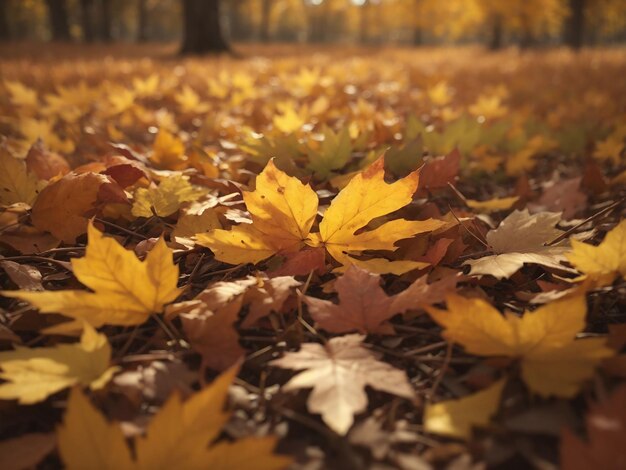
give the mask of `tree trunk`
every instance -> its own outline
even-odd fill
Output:
[[[100,37],[102,41],[107,42],[111,42],[112,38],[111,26],[112,20],[112,0],[100,0]]]
[[[269,33],[271,6],[271,0],[261,0],[261,16],[260,25],[259,38],[261,42],[269,42]]]
[[[181,54],[201,54],[208,53],[217,54],[230,51],[229,45],[224,38],[221,26],[220,5],[219,0],[183,0],[183,40],[181,50]]]
[[[11,32],[9,26],[8,12],[9,0],[0,0],[0,41],[7,41],[11,40]]]
[[[69,27],[66,0],[46,0],[48,11],[50,27],[53,41],[70,41],[71,37]]]
[[[502,48],[503,42],[503,32],[502,19],[498,14],[493,18],[491,36],[489,45],[489,49],[494,51]]]
[[[147,4],[147,0],[139,0],[138,5],[137,18],[138,16],[137,34],[136,38],[137,42],[146,42],[148,38],[147,34],[148,14]]]
[[[95,31],[93,17],[94,19],[94,12],[93,10],[94,4],[93,0],[80,0],[81,25],[83,34],[83,42],[90,43],[94,42],[95,36]]]
[[[585,0],[569,0],[570,15],[566,29],[566,44],[574,50],[580,50],[584,44],[585,22]]]

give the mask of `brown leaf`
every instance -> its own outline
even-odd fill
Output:
[[[60,155],[45,148],[41,140],[37,140],[28,151],[25,159],[26,165],[28,170],[36,175],[39,179],[48,180],[54,177],[65,175],[70,171],[70,167],[66,159]]]
[[[564,219],[572,219],[578,211],[587,204],[587,196],[580,191],[582,177],[578,177],[556,182],[546,189],[539,200],[539,204],[543,210],[555,212],[561,212]]]
[[[304,300],[312,317],[321,328],[333,333],[343,333],[356,331],[360,333],[393,334],[394,330],[391,324],[386,322],[394,315],[442,301],[447,293],[455,287],[458,279],[451,276],[429,285],[423,276],[401,293],[391,297],[386,294],[380,285],[380,275],[374,274],[355,266],[351,266],[346,270],[345,274],[336,281],[335,288],[339,297],[339,304],[305,295]]]
[[[561,466],[564,470],[613,469],[623,469],[626,462],[626,405],[626,385],[622,385],[605,401],[592,405],[586,419],[587,440],[583,441],[567,429],[562,433],[561,452]]]
[[[93,173],[86,173],[78,175],[70,173],[62,178],[48,185],[38,196],[33,206],[32,215],[33,225],[38,229],[49,232],[66,243],[74,243],[77,237],[85,233],[87,229],[88,217],[92,216],[95,212],[102,185],[114,185],[107,176]]]
[[[418,190],[418,195],[425,195],[430,191],[446,187],[449,182],[451,183],[455,181],[458,175],[460,167],[461,155],[457,148],[445,156],[438,157],[427,162],[423,167],[420,174],[420,178]]]
[[[41,433],[33,433],[0,442],[0,467],[4,470],[21,470],[29,468],[34,468],[55,448],[56,440],[54,433],[45,434]]]
[[[2,267],[9,277],[20,289],[29,290],[40,291],[44,290],[41,283],[42,277],[38,269],[30,265],[20,264],[13,261],[0,259],[0,267]]]
[[[268,272],[271,277],[280,276],[292,276],[307,275],[312,271],[322,275],[326,271],[325,262],[325,251],[323,247],[318,247],[302,250],[297,252],[284,254],[285,259],[282,265],[276,269]]]
[[[36,254],[50,250],[59,246],[60,240],[50,234],[29,226],[20,226],[15,229],[5,231],[0,234],[0,242],[4,243],[23,254]]]

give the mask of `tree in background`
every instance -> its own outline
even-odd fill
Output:
[[[71,41],[71,36],[69,26],[67,7],[65,0],[46,0],[46,4],[48,9],[49,20],[52,39],[54,41]]]
[[[182,6],[183,14],[183,38],[181,50],[181,54],[200,54],[209,53],[216,54],[230,51],[230,47],[223,35],[219,0],[183,0]]]

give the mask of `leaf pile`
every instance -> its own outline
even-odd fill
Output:
[[[128,59],[118,68],[79,58],[3,62],[0,158],[0,462],[1,468],[366,468],[429,468],[478,464],[578,468],[623,461],[626,324],[626,152],[626,82],[626,61],[619,51],[594,51],[575,56],[558,51],[526,55],[392,50],[384,56],[346,56],[339,51],[305,58],[279,55],[262,60],[194,59],[177,63]]]

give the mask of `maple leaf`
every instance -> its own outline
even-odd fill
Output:
[[[620,385],[609,398],[592,405],[586,417],[586,423],[588,442],[584,442],[567,429],[563,429],[560,453],[561,457],[561,467],[565,470],[583,470],[591,468],[606,469],[621,469],[626,461],[626,448],[624,444],[626,440],[626,385]]]
[[[95,292],[72,290],[38,292],[20,291],[0,291],[2,295],[27,301],[39,309],[41,313],[60,313],[66,316],[85,321],[96,327],[106,324],[123,325],[134,325],[144,323],[150,314],[161,312],[165,304],[173,301],[181,292],[177,287],[178,275],[178,267],[173,264],[171,252],[161,237],[143,262],[113,239],[106,237],[90,223],[88,229],[88,243],[85,256],[71,261],[74,273],[78,280]]]
[[[108,189],[114,195],[125,198],[121,189],[108,176],[89,172],[80,174],[69,173],[45,187],[41,192],[33,205],[31,219],[34,226],[40,230],[49,232],[57,238],[67,243],[74,243],[76,238],[86,232],[89,218],[96,213],[99,203],[106,199]]]
[[[256,180],[256,190],[243,193],[244,200],[253,220],[253,225],[238,225],[229,230],[214,230],[207,234],[197,234],[198,245],[209,247],[218,260],[234,264],[245,262],[258,262],[282,250],[296,252],[307,238],[317,212],[318,202],[317,196],[310,186],[302,184],[297,178],[290,177],[275,166],[271,159]]]
[[[473,427],[484,426],[488,424],[491,418],[498,410],[501,395],[506,381],[501,379],[485,389],[471,395],[457,399],[426,405],[423,419],[425,432],[427,432],[465,439],[470,439]]]
[[[354,233],[366,227],[373,219],[386,215],[399,209],[410,203],[419,183],[419,170],[414,171],[407,176],[391,184],[384,182],[384,157],[381,157],[361,173],[357,174],[332,201],[319,225],[319,233],[312,234],[310,244],[314,246],[323,245],[333,258],[345,266],[356,263],[352,255],[367,250],[396,250],[395,243],[399,240],[412,237],[417,234],[435,230],[445,224],[441,221],[432,219],[422,221],[412,221],[401,219],[386,222],[374,229],[356,234]],[[362,262],[359,264],[379,273],[392,272],[395,262],[378,263],[374,260]],[[403,265],[401,271],[405,272],[417,268],[424,267],[423,263],[400,261]]]
[[[470,275],[491,275],[499,279],[509,278],[527,263],[536,264],[564,271],[570,270],[560,263],[566,260],[565,254],[570,250],[567,240],[552,246],[545,245],[565,232],[554,227],[560,220],[560,214],[556,213],[543,212],[530,215],[526,209],[521,211],[516,210],[503,220],[497,229],[489,231],[486,236],[487,242],[495,254],[475,260],[470,260],[463,264],[471,266]]]
[[[411,261],[392,261],[381,259],[361,261],[348,255],[367,250],[396,250],[395,241],[439,228],[444,222],[432,219],[424,221],[410,221],[401,219],[388,222],[373,230],[363,232],[355,235],[356,231],[364,228],[373,219],[390,213],[408,204],[417,186],[419,177],[418,171],[392,184],[384,183],[384,161],[382,157],[366,170],[354,177],[332,202],[320,224],[320,233],[309,233],[317,212],[318,201],[315,192],[307,185],[281,171],[270,161],[257,179],[256,190],[252,192],[244,192],[244,200],[253,220],[253,224],[236,226],[229,230],[217,230],[197,236],[198,244],[210,248],[218,260],[233,264],[261,261],[281,251],[298,251],[304,243],[314,247],[324,246],[332,257],[344,265],[359,264],[373,271],[401,273],[427,265]]]
[[[354,334],[330,339],[325,345],[305,343],[298,352],[289,352],[283,357],[270,362],[271,365],[294,370],[307,369],[294,377],[281,388],[285,391],[291,391],[303,388],[313,388],[307,402],[309,411],[320,414],[325,423],[337,433],[343,435],[347,433],[354,421],[354,415],[365,410],[367,405],[366,386],[411,400],[416,396],[404,372],[378,360],[376,354],[362,345],[365,336]]]
[[[229,444],[219,443],[210,447],[229,418],[230,412],[223,410],[229,387],[238,371],[236,365],[218,377],[211,385],[196,393],[183,403],[178,393],[174,393],[152,420],[145,435],[135,439],[136,459],[132,457],[119,425],[107,421],[77,388],[71,392],[63,425],[57,431],[59,450],[63,461],[68,469],[94,468],[152,470],[176,468],[193,469],[232,469],[236,463],[246,463],[244,468],[257,469],[283,469],[292,461],[287,457],[272,454],[272,450],[276,443],[275,437],[241,439]]]
[[[350,136],[347,128],[343,128],[340,132],[334,133],[329,127],[325,126],[322,129],[323,141],[319,144],[319,148],[308,148],[308,157],[309,161],[307,167],[314,172],[319,179],[326,179],[330,175],[332,171],[342,168],[347,164],[351,156],[352,150],[352,146]]]
[[[583,273],[590,278],[596,280],[603,285],[611,284],[616,276],[620,275],[626,280],[626,220],[622,220],[617,226],[607,233],[606,237],[598,247],[574,240],[572,242],[572,252],[567,257],[571,264],[579,271]]]
[[[615,354],[606,346],[604,338],[592,338],[576,341],[575,337],[585,326],[586,305],[584,294],[579,294],[549,303],[533,312],[525,312],[521,318],[511,313],[503,315],[482,299],[468,299],[454,295],[447,297],[448,311],[431,308],[426,308],[430,315],[444,328],[443,336],[446,340],[461,344],[469,353],[482,356],[503,356],[521,359],[521,376],[531,391],[543,396],[571,397],[577,393],[582,383],[593,375],[594,369],[601,360]]]
[[[339,305],[328,301],[304,295],[304,300],[312,317],[321,328],[333,333],[343,333],[355,331],[362,333],[393,334],[395,330],[387,321],[395,315],[413,309],[443,301],[447,292],[455,286],[456,280],[451,277],[430,285],[426,284],[426,278],[422,277],[416,281],[404,291],[394,296],[388,296],[380,286],[380,276],[355,266],[350,266],[342,276],[335,282],[335,288],[339,296]]]
[[[33,404],[44,400],[49,396],[63,389],[79,384],[95,389],[102,388],[119,368],[109,366],[111,355],[111,348],[105,335],[99,334],[87,324],[82,335],[80,343],[58,345],[53,347],[31,348],[18,347],[15,351],[0,352],[0,378],[8,382],[0,384],[0,399],[16,399],[22,404]]]
[[[38,105],[38,100],[37,91],[32,89],[25,85],[17,81],[4,80],[4,85],[6,88],[10,95],[10,100],[13,105],[26,108],[36,108]]]
[[[165,129],[160,129],[153,144],[153,151],[149,159],[156,165],[162,169],[175,170],[185,169],[187,158],[185,155],[185,147],[183,141]]]
[[[193,186],[189,181],[187,176],[179,175],[164,178],[157,187],[152,186],[148,188],[136,188],[134,195],[134,202],[130,213],[137,217],[151,217],[155,214],[160,217],[167,217],[178,211],[182,203],[195,200],[207,193],[205,189]]]
[[[0,204],[5,205],[9,205],[22,202],[31,205],[36,199],[39,193],[46,184],[46,181],[40,181],[37,176],[29,171],[24,160],[18,159],[10,155],[8,150],[5,145],[0,145]]]

